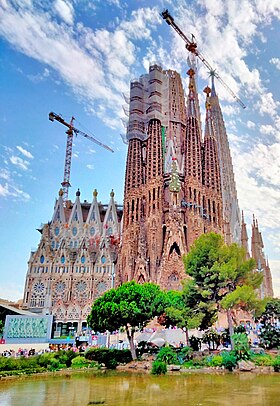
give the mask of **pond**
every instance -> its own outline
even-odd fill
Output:
[[[0,406],[59,406],[63,405],[72,406],[86,406],[94,404],[102,404],[110,406],[158,406],[179,406],[183,405],[198,406],[249,406],[264,405],[275,406],[280,404],[280,374],[262,375],[256,375],[251,373],[237,374],[215,374],[193,373],[162,376],[158,377],[147,375],[130,374],[109,372],[103,373],[83,372],[85,373],[72,373],[65,376],[54,375],[45,377],[37,376],[0,381]]]

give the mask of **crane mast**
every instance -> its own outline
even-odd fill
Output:
[[[53,112],[49,112],[49,120],[52,121],[56,120],[68,128],[66,132],[67,136],[66,150],[64,170],[64,175],[63,182],[61,183],[63,191],[63,200],[65,204],[68,199],[68,195],[69,187],[71,186],[70,182],[71,164],[72,159],[73,139],[74,132],[76,135],[80,134],[84,137],[90,140],[100,146],[112,152],[114,152],[110,147],[104,144],[95,138],[74,127],[73,123],[75,119],[72,115],[72,117],[69,124],[59,115]]]
[[[232,90],[224,81],[216,71],[205,58],[200,51],[198,51],[196,42],[190,40],[182,31],[179,27],[174,21],[174,18],[170,14],[166,8],[161,14],[162,18],[175,30],[184,41],[186,45],[186,49],[191,53],[199,58],[209,71],[211,76],[215,76],[217,79],[231,95],[244,109],[246,108],[245,104],[240,100]]]

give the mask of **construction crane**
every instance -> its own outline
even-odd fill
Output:
[[[174,21],[174,18],[170,14],[166,8],[161,14],[162,18],[179,34],[186,44],[186,48],[189,52],[198,57],[207,68],[210,72],[210,76],[218,78],[217,79],[231,95],[244,109],[246,108],[245,104],[241,101],[231,89],[224,81],[216,71],[204,57],[197,49],[197,45],[194,40],[194,36],[192,34],[192,40],[189,39],[182,31]]]
[[[93,137],[74,127],[73,123],[75,119],[72,115],[72,117],[69,124],[59,115],[53,112],[49,112],[49,118],[50,122],[55,120],[69,128],[66,132],[67,136],[66,152],[64,170],[64,178],[61,184],[63,189],[63,198],[64,204],[68,199],[68,195],[69,187],[71,186],[70,181],[71,164],[72,156],[73,135],[74,133],[77,135],[79,134],[95,143],[100,146],[101,146],[109,151],[114,152],[110,147],[104,144]]]

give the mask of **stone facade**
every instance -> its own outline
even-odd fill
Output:
[[[93,199],[91,203],[86,202],[80,203],[80,191],[77,192],[75,202],[68,201],[64,207],[61,191],[55,204],[54,213],[51,221],[43,226],[39,230],[41,234],[41,240],[36,251],[32,252],[28,264],[23,304],[23,308],[38,313],[51,314],[55,316],[55,326],[58,334],[69,335],[69,328],[79,332],[86,324],[86,319],[95,298],[114,286],[115,272],[115,266],[118,253],[120,237],[120,224],[122,216],[122,207],[115,204],[113,191],[108,206],[97,202],[97,192],[93,191]]]
[[[231,160],[225,128],[221,123],[221,114],[214,89],[206,88],[206,116],[204,138],[202,140],[202,129],[194,69],[188,70],[189,80],[188,94],[185,98],[181,77],[176,71],[164,70],[156,65],[150,67],[149,74],[141,76],[139,80],[131,83],[127,134],[128,150],[125,185],[122,243],[119,262],[118,284],[131,279],[138,281],[153,281],[168,289],[180,288],[180,282],[185,276],[182,258],[198,236],[205,232],[214,231],[227,236],[228,242],[240,241],[240,232],[237,238],[234,228],[239,221],[238,214],[232,227],[230,220],[233,200],[237,213],[239,212]],[[222,185],[231,185],[226,205]],[[226,158],[230,161],[226,167],[222,166],[223,151],[227,152]],[[225,204],[230,213],[226,218],[224,208]]]

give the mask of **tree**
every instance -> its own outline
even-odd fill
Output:
[[[248,286],[246,300],[249,308],[252,309],[257,302],[254,290],[259,287],[262,281],[262,275],[252,270],[256,267],[253,259],[246,260],[246,254],[244,249],[236,244],[226,245],[223,240],[222,236],[212,232],[210,233],[201,235],[195,242],[188,253],[184,258],[186,273],[193,278],[193,284],[192,288],[189,292],[188,302],[203,309],[205,306],[205,317],[202,319],[201,328],[210,327],[222,305],[222,300],[229,294],[235,293],[223,302],[224,307],[227,311],[227,315],[230,333],[230,337],[232,337],[233,331],[233,325],[232,312],[234,307],[241,306],[241,298],[238,299],[238,294],[243,294],[242,298],[245,299],[245,290],[240,291],[237,287]],[[231,338],[231,343],[233,348],[233,342]]]
[[[180,328],[184,330],[186,335],[186,343],[189,347],[189,339],[188,330],[190,329],[197,328],[201,323],[203,317],[203,313],[199,309],[191,308],[186,305],[186,297],[188,294],[189,284],[193,282],[189,281],[184,284],[183,291],[168,291],[163,299],[164,301],[164,313],[158,319],[159,323],[165,325],[175,325]]]
[[[164,294],[157,285],[151,283],[137,284],[133,281],[124,284],[115,289],[109,290],[102,296],[95,300],[87,320],[89,325],[93,330],[102,332],[108,330],[112,332],[124,326],[126,331],[133,359],[137,359],[134,342],[134,334],[137,327],[141,329],[145,327],[150,320],[164,312]]]
[[[280,299],[274,298],[275,299],[270,298],[266,301],[264,310],[258,319],[257,319],[261,326],[261,332],[260,337],[261,341],[261,345],[268,349],[275,348],[280,348]]]

